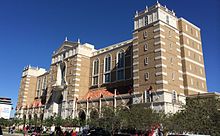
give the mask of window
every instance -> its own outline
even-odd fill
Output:
[[[169,38],[171,38],[171,31],[169,29],[168,35],[169,33]]]
[[[185,29],[186,27],[186,31],[188,31],[188,25],[186,23]]]
[[[43,82],[43,89],[46,89],[47,83],[47,79],[45,75]]]
[[[93,61],[93,79],[92,84],[94,85],[98,85],[98,80],[99,66],[99,60],[97,57],[97,59]]]
[[[169,16],[167,14],[166,19],[166,23],[170,24],[169,23]]]
[[[188,49],[188,56],[190,56],[190,51]]]
[[[204,88],[204,83],[202,81],[202,88]]]
[[[139,28],[143,26],[143,22],[141,17],[139,20]]]
[[[143,38],[146,39],[147,37],[147,31],[144,31],[143,34]]]
[[[144,77],[146,82],[149,78],[149,72],[148,72],[146,73],[145,73]]]
[[[172,44],[171,43],[169,44],[170,50],[172,50]]]
[[[148,58],[147,56],[144,60],[144,64],[147,65],[148,65]]]
[[[36,97],[40,97],[40,91],[41,87],[40,89],[41,84],[41,80],[39,79],[37,83],[37,88]]]
[[[187,37],[187,43],[189,46],[189,39]]]
[[[172,80],[174,81],[175,76],[173,72],[172,75]]]
[[[191,85],[193,85],[193,79],[191,77]]]
[[[121,80],[124,79],[124,73],[125,59],[125,55],[123,50],[122,49],[119,53],[118,51],[117,58],[117,80]]]
[[[144,51],[147,51],[148,49],[148,44],[145,44],[144,47]]]
[[[196,54],[194,52],[194,59],[196,59]]]
[[[145,25],[149,24],[148,23],[148,17],[146,15],[145,20]]]
[[[173,60],[174,60],[172,56],[170,59],[170,62],[173,66]]]
[[[173,91],[172,97],[172,101],[175,102],[176,102],[177,98],[177,94],[176,91]]]
[[[193,29],[191,27],[191,33],[193,36]]]
[[[198,37],[198,31],[196,31],[196,37]]]
[[[190,70],[192,70],[192,67],[190,63],[189,66]]]
[[[153,13],[153,22],[157,21],[157,13]]]
[[[153,19],[152,20],[152,15],[148,15],[148,24],[152,23]]]
[[[203,74],[203,71],[201,67],[200,69],[200,73]]]
[[[110,77],[111,63],[111,57],[109,53],[105,58],[104,61],[104,83],[110,82]]]
[[[201,61],[201,56],[199,56],[199,61]]]

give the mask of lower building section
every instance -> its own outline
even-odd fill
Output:
[[[69,101],[63,101],[59,104],[55,103],[55,102],[49,105],[45,105],[37,104],[31,106],[33,107],[25,107],[17,110],[16,117],[22,119],[29,120],[37,118],[44,119],[51,117],[60,116],[65,119],[66,118],[78,118],[82,120],[86,120],[95,114],[101,117],[102,113],[102,108],[108,106],[106,107],[111,107],[114,109],[123,109],[125,108],[129,110],[131,106],[139,105],[143,105],[147,108],[150,108],[158,112],[170,113],[174,113],[181,109],[185,102],[185,95],[179,95],[175,92],[171,93],[168,91],[161,90],[159,91],[155,91],[147,90],[141,93],[137,92],[117,95],[117,89],[112,93],[104,89],[102,90],[96,90],[90,91],[84,96],[80,99],[76,99]]]

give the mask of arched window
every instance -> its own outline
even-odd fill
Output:
[[[125,54],[123,50],[121,50],[121,51],[117,53],[117,80],[123,80],[124,78],[124,74],[125,60]]]
[[[111,78],[110,79],[111,73],[111,56],[109,53],[104,59],[104,81],[103,79],[104,83],[110,82]]]
[[[92,72],[93,76],[92,85],[98,85],[98,81],[99,67],[99,59],[98,58],[94,60],[93,63],[93,74]]]

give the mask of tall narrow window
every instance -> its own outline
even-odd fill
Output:
[[[173,57],[170,58],[170,63],[173,64]]]
[[[43,80],[43,89],[46,89],[47,84],[47,80],[46,75]]]
[[[148,17],[146,15],[145,20],[145,26],[148,25]]]
[[[166,19],[166,23],[170,24],[169,23],[169,16],[167,14]]]
[[[124,74],[125,60],[125,56],[124,51],[120,50],[122,51],[118,52],[117,57],[117,80],[121,80],[124,79]]]
[[[39,79],[37,84],[37,88],[36,97],[40,97],[40,91],[41,87],[40,89],[41,85],[41,80]]]
[[[97,59],[93,61],[93,79],[92,84],[94,85],[98,85],[98,80],[99,66],[99,60],[97,57]]]
[[[149,78],[149,72],[148,72],[146,73],[145,73],[144,77],[146,82]]]
[[[143,38],[146,39],[147,37],[147,31],[144,31],[143,34]]]
[[[148,44],[145,44],[144,47],[144,51],[147,51],[148,49]]]
[[[111,57],[109,53],[105,58],[104,61],[104,83],[106,83],[110,82],[110,76],[111,70],[110,72],[111,68]]]
[[[173,90],[172,98],[173,102],[176,102],[177,98],[177,94],[176,91]]]
[[[144,64],[147,65],[148,65],[148,58],[147,56],[144,60]]]
[[[191,33],[193,36],[193,29],[191,27]]]

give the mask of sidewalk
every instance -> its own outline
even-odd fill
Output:
[[[7,135],[16,136],[23,136],[23,134],[21,133],[17,133],[9,134],[8,132],[4,131],[3,132],[3,136]]]

